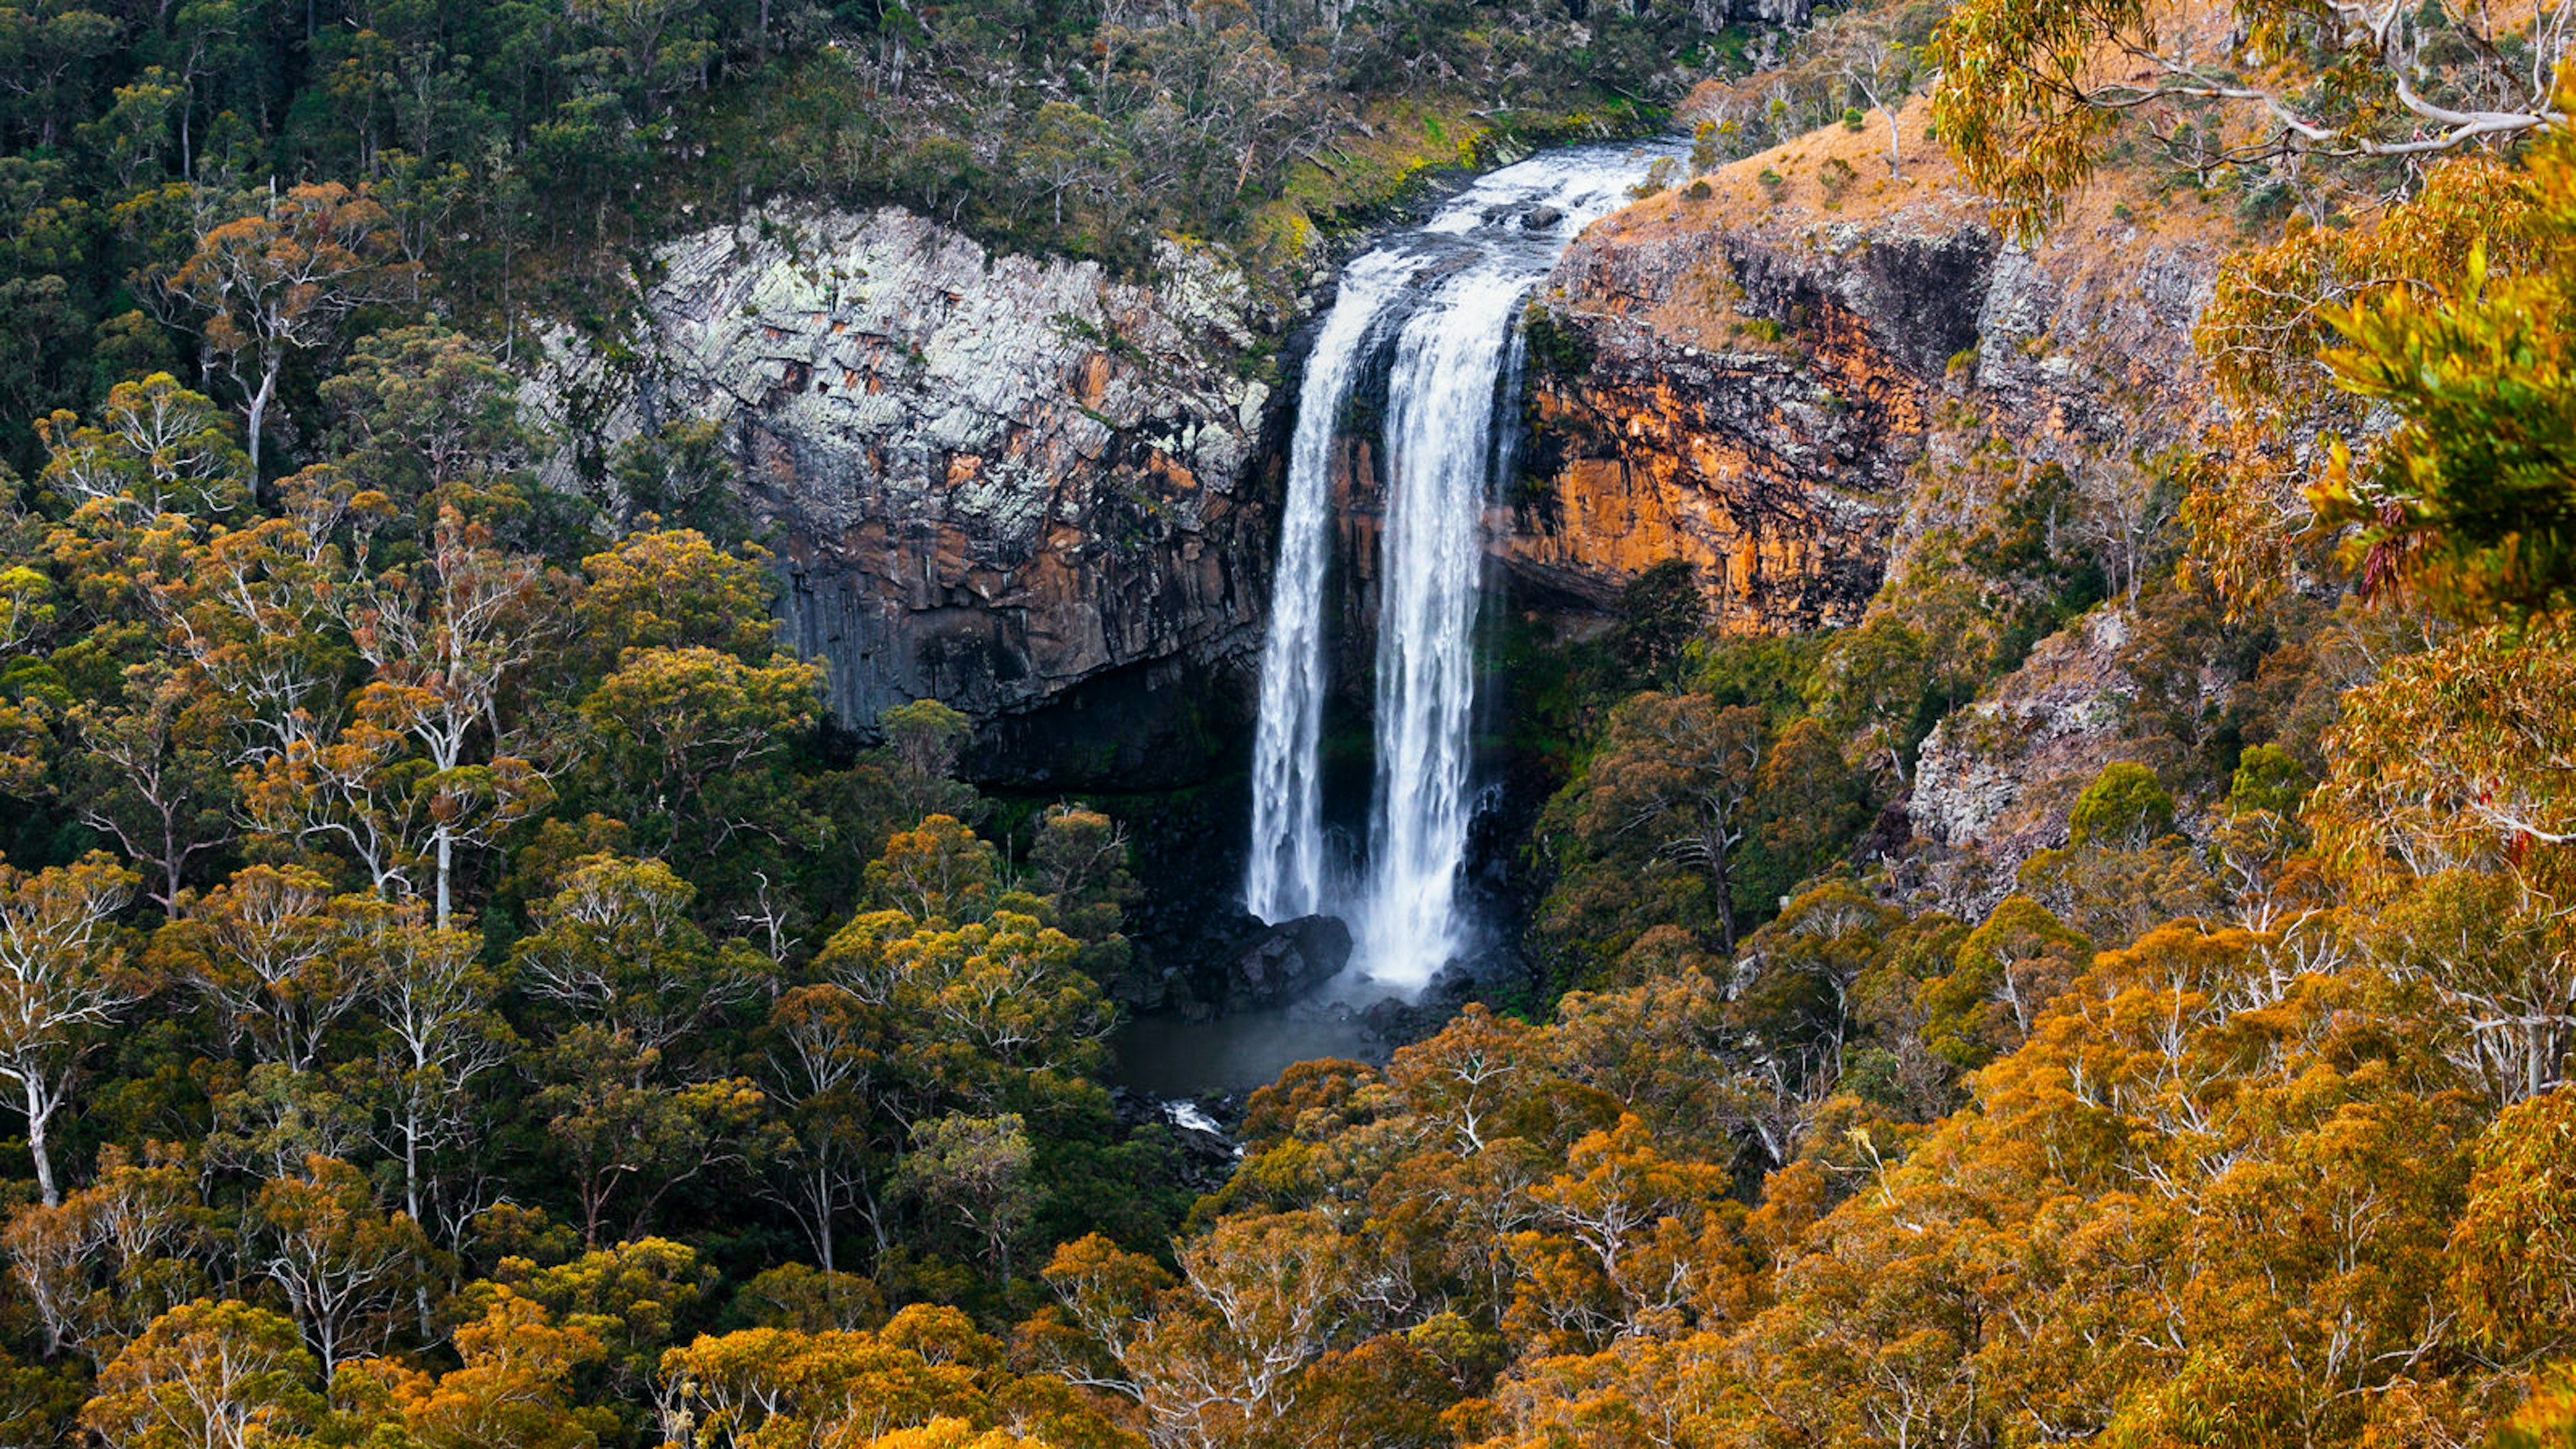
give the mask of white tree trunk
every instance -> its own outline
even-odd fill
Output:
[[[50,1157],[48,1139],[49,1121],[54,1105],[43,1087],[40,1075],[29,1070],[21,1077],[25,1088],[26,1112],[29,1121],[28,1141],[43,1204],[48,1207],[60,1207],[61,1198]]]

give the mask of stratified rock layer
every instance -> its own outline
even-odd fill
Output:
[[[1924,132],[1920,102],[1904,113],[1905,173],[1892,174],[1881,125],[1815,132],[1626,209],[1599,223],[1566,254],[1543,297],[1532,336],[1531,466],[1499,549],[1536,608],[1607,613],[1639,571],[1675,556],[1695,563],[1719,627],[1747,634],[1856,624],[1917,542],[1977,531],[2005,473],[2055,463],[2085,497],[2200,433],[2216,407],[2190,338],[2236,230],[2232,217],[2186,197],[2090,192],[2034,247],[2003,237]],[[1976,916],[2012,885],[2018,864],[2065,839],[2067,806],[2110,758],[2125,758],[2136,686],[2122,660],[2130,620],[2115,601],[2038,646],[2023,665],[1942,723],[1923,744],[1908,792],[1862,847],[1874,856],[1911,854],[1928,902]]]
[[[1855,623],[1904,544],[1960,506],[1927,481],[1987,438],[2006,437],[2019,457],[2069,466],[2178,438],[2204,408],[2188,338],[2221,252],[2199,226],[2141,229],[2103,203],[2081,208],[2038,249],[2008,244],[1922,133],[1920,106],[1907,113],[1907,173],[1891,176],[1881,130],[1820,132],[1605,218],[1577,242],[1552,276],[1534,338],[1531,466],[1501,550],[1528,591],[1564,606],[1607,609],[1627,579],[1669,557],[1696,563],[1718,627],[1734,632],[1779,632]]]
[[[1910,466],[1922,455],[1930,388],[1948,355],[1976,340],[1976,300],[1993,266],[1992,240],[1980,228],[1883,238],[1848,255],[1790,252],[1757,233],[1691,228],[1646,230],[1617,218],[1580,241],[1556,274],[1559,352],[1544,359],[1536,394],[1534,479],[1519,498],[1506,556],[1532,584],[1605,607],[1625,580],[1664,558],[1696,563],[1721,628],[1747,633],[1798,630],[1852,621],[1877,588]],[[1738,316],[1788,319],[1726,337],[1721,324]]]
[[[1165,244],[1152,286],[1114,282],[1094,263],[993,255],[968,238],[897,208],[864,215],[773,211],[666,245],[643,301],[640,356],[629,400],[606,420],[611,437],[684,416],[721,421],[744,465],[746,497],[769,524],[789,587],[783,604],[788,641],[829,666],[829,701],[842,720],[864,730],[892,703],[937,696],[984,722],[1020,772],[1134,778],[1171,763],[1174,721],[1137,715],[1161,684],[1237,657],[1254,643],[1267,596],[1267,532],[1257,470],[1271,389],[1241,374],[1255,325],[1242,278],[1209,255]],[[1075,698],[1101,706],[1080,742],[1015,716]],[[607,370],[592,360],[563,369],[597,378]]]

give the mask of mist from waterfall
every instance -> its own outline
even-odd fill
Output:
[[[1472,775],[1476,629],[1485,559],[1485,514],[1496,480],[1510,471],[1511,430],[1496,431],[1500,386],[1517,382],[1519,308],[1583,227],[1615,207],[1663,147],[1590,146],[1545,154],[1482,176],[1417,230],[1396,235],[1349,265],[1308,358],[1292,445],[1254,754],[1251,850],[1245,884],[1246,908],[1268,922],[1328,911],[1353,925],[1356,968],[1382,987],[1416,991],[1469,943],[1459,880],[1475,808]],[[1379,541],[1374,708],[1375,764],[1365,858],[1357,867],[1328,858],[1321,759],[1323,709],[1333,672],[1326,648],[1333,456],[1355,382],[1391,346],[1383,424],[1384,516]]]

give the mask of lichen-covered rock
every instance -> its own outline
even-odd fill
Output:
[[[888,704],[937,696],[991,727],[1086,689],[1125,708],[1154,691],[1112,676],[1209,668],[1253,645],[1267,595],[1266,481],[1257,475],[1272,393],[1241,366],[1260,323],[1241,275],[1209,253],[1165,242],[1151,286],[1114,281],[1095,263],[1001,255],[918,215],[891,208],[863,214],[774,209],[667,244],[641,300],[636,364],[622,371],[567,348],[536,391],[541,400],[621,376],[630,380],[600,426],[611,439],[685,416],[722,422],[743,467],[745,496],[768,524],[788,587],[783,605],[787,640],[827,664],[834,712],[863,731]],[[1127,730],[1139,758],[1059,759],[1056,775],[1154,771],[1153,728]]]
[[[2064,841],[2066,815],[2075,797],[2115,755],[2137,687],[2118,664],[2128,633],[2125,614],[2107,606],[2042,642],[2020,669],[1997,683],[1984,697],[1944,718],[1921,747],[1908,811],[1915,836],[1936,846],[1977,847],[2011,864]]]

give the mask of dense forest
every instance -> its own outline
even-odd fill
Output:
[[[1179,4],[526,0],[505,4],[7,1],[0,30],[0,1131],[0,1444],[407,1449],[1249,1449],[2571,1445],[2576,1433],[2576,274],[2575,11],[2540,5],[1970,0],[1819,11],[1652,0],[1208,0]],[[1449,170],[1559,139],[1635,134],[1679,120],[1699,143],[1637,190],[1708,200],[1711,174],[1806,136],[1929,140],[2032,249],[2086,196],[2186,198],[2225,250],[2194,336],[2220,424],[2076,476],[2002,431],[1933,463],[1932,509],[1854,625],[1782,637],[1720,633],[1690,564],[1644,568],[1596,637],[1511,639],[1506,732],[1532,803],[1510,850],[1526,977],[1377,1061],[1305,1061],[1244,1103],[1225,1173],[1109,1087],[1131,923],[1178,812],[970,784],[974,720],[935,699],[844,722],[774,627],[781,577],[725,436],[682,418],[613,441],[566,435],[523,405],[524,361],[550,331],[613,351],[658,242],[773,201],[908,208],[996,245],[1140,269],[1163,234],[1222,246],[1280,306]],[[1977,911],[1902,848],[1900,824],[1931,738],[2062,634],[2106,621],[2133,694],[2111,759]],[[1533,370],[1588,366],[1532,312]]]
[[[1488,131],[1615,127],[1676,99],[1729,37],[1706,7],[1612,7],[1587,21],[1558,7],[1360,6],[817,5],[806,0],[468,6],[233,3],[84,8],[46,2],[7,11],[0,142],[7,150],[9,352],[0,389],[14,463],[34,460],[24,421],[103,402],[109,386],[186,363],[215,369],[260,405],[288,400],[308,460],[329,453],[315,389],[354,312],[438,310],[505,357],[539,321],[591,323],[618,298],[599,281],[685,217],[733,216],[766,197],[900,202],[982,233],[1056,248],[1132,259],[1163,228],[1254,241],[1291,257],[1343,211],[1385,204],[1417,162],[1470,155]],[[277,417],[246,427],[254,456]],[[286,286],[310,287],[290,313],[277,305]],[[1331,170],[1297,164],[1341,146]]]

